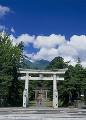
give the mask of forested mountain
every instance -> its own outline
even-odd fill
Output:
[[[45,60],[41,60],[34,62],[28,61],[30,60],[25,60],[24,63],[25,61],[25,66],[23,67],[33,69],[38,69],[43,70],[41,69],[46,69],[46,65],[47,66],[51,63],[49,61]]]

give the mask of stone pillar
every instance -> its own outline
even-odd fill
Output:
[[[27,90],[25,89],[24,88],[23,95],[23,107],[27,107],[26,104],[26,96],[27,92],[26,94]]]
[[[29,101],[28,96],[28,92],[29,80],[29,74],[26,74],[25,86],[26,94],[26,107],[28,107],[28,103]]]
[[[53,106],[54,108],[58,108],[58,96],[57,85],[56,74],[54,74],[53,77]]]

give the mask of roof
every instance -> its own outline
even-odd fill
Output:
[[[41,74],[41,73],[44,74],[64,74],[68,69],[69,68],[62,69],[58,69],[46,70],[41,70],[29,69],[25,69],[19,68],[17,72],[20,73],[28,73]]]

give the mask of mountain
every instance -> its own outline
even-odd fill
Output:
[[[49,61],[45,60],[41,60],[34,62],[28,61],[30,60],[25,60],[25,65],[26,63],[25,67],[26,66],[25,68],[36,69],[40,69],[41,70],[46,68],[46,66],[47,66],[51,63]]]

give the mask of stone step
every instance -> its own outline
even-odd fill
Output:
[[[21,108],[0,108],[0,120],[12,120],[10,119],[15,120],[15,119],[18,120],[27,120],[25,119],[30,120],[55,120],[53,119],[58,120],[56,119],[61,120],[59,119],[63,120],[63,118],[66,120],[84,120],[86,119],[86,109],[78,109],[62,108],[55,109],[53,108],[45,108],[47,107],[41,108],[37,107],[31,108],[25,108],[19,107]],[[71,118],[73,119],[68,119]],[[81,119],[84,118],[85,118],[85,119]],[[78,119],[75,119],[76,118]]]

